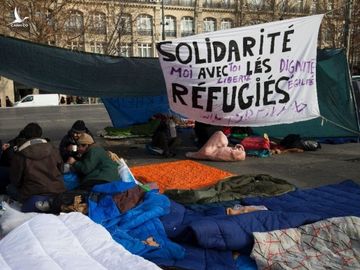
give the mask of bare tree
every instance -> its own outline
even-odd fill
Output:
[[[113,1],[111,3],[113,9],[107,8],[108,3],[97,1],[53,0],[5,0],[0,2],[0,8],[3,12],[0,15],[0,34],[16,37],[44,44],[53,44],[62,47],[70,47],[71,49],[83,49],[85,41],[90,42],[90,46],[95,47],[95,52],[100,52],[111,55],[117,55],[120,49],[120,54],[127,55],[126,51],[121,51],[129,48],[130,54],[132,54],[131,47],[136,42],[134,32],[136,24],[137,15],[141,13],[141,6],[133,2],[127,0]],[[12,23],[17,15],[22,18],[29,17],[23,24],[12,25]],[[98,45],[101,45],[101,51],[96,50]]]

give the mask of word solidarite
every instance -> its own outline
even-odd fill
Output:
[[[239,43],[237,40],[230,40],[226,43],[219,41],[211,41],[210,38],[205,38],[205,45],[206,49],[199,48],[204,43],[199,41],[187,42],[181,42],[176,45],[175,50],[175,54],[163,49],[165,47],[172,43],[172,41],[165,41],[157,44],[157,50],[163,56],[163,61],[172,62],[177,61],[183,64],[187,64],[195,61],[195,64],[200,64],[223,61],[225,58],[227,62],[236,61],[240,61],[241,57],[254,56],[254,52],[258,55],[266,55],[275,53],[275,48],[278,48],[277,43],[281,41],[281,52],[286,52],[291,51],[290,42],[291,41],[290,36],[294,33],[293,29],[282,32],[277,32],[265,34],[260,34],[259,40],[257,40],[253,37],[248,36],[241,39]],[[260,32],[263,33],[265,29],[261,29]]]

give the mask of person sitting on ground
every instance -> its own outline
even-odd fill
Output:
[[[91,190],[94,185],[107,183],[115,180],[119,180],[118,168],[118,164],[112,160],[109,156],[107,151],[103,148],[96,145],[93,139],[90,135],[86,133],[82,133],[77,140],[78,144],[78,151],[81,156],[79,160],[77,160],[73,157],[69,157],[67,163],[71,165],[71,170],[78,174],[80,182],[78,189],[85,190]]]
[[[190,152],[186,153],[186,157],[194,159],[199,159],[219,161],[236,161],[245,160],[246,154],[244,147],[240,144],[238,144],[233,147],[228,146],[229,143],[227,138],[222,131],[216,131],[210,138],[200,150],[196,152]]]
[[[62,139],[59,146],[60,151],[63,161],[66,162],[70,156],[72,156],[76,158],[78,158],[77,147],[77,140],[81,134],[86,133],[90,135],[92,138],[92,134],[86,126],[84,121],[82,120],[78,120],[76,121],[75,121],[71,128],[68,132]]]
[[[63,164],[59,151],[46,140],[41,138],[42,134],[42,128],[36,123],[29,123],[22,131],[22,135],[24,136],[25,142],[19,145],[14,154],[11,164],[9,176],[10,178],[10,184],[7,188],[8,194],[15,199],[23,203],[22,211],[27,212],[38,211],[35,206],[37,201],[42,201],[50,199],[65,191],[64,181],[62,176]]]
[[[176,127],[175,121],[173,117],[166,117],[161,119],[159,125],[153,134],[151,144],[147,146],[147,149],[153,154],[161,155],[165,157],[172,157],[176,155],[176,147],[180,144],[180,140],[177,136]]]

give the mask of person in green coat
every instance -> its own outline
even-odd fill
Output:
[[[92,137],[88,133],[84,133],[80,135],[77,141],[78,143],[78,152],[81,156],[79,160],[74,159],[73,157],[69,157],[68,162],[71,166],[72,170],[78,175],[80,180],[80,184],[79,189],[91,190],[94,185],[107,183],[115,180],[119,180],[118,168],[118,164],[111,159],[105,149],[101,147],[96,145]]]

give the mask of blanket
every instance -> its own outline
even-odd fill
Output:
[[[230,250],[223,251],[203,248],[183,243],[179,245],[169,239],[163,224],[160,220],[160,218],[168,215],[170,211],[171,201],[165,196],[154,191],[146,192],[144,200],[135,207],[125,212],[121,212],[116,205],[113,199],[115,194],[132,188],[135,184],[118,181],[106,184],[98,185],[93,188],[93,193],[89,199],[89,216],[96,222],[102,225],[108,230],[115,241],[121,244],[128,250],[133,253],[141,256],[163,266],[174,266],[186,269],[201,270],[235,270],[235,262],[232,258],[232,254]],[[144,241],[150,237],[159,245],[157,246],[150,246]]]
[[[101,226],[93,222],[86,216],[76,212],[58,216],[47,214],[39,214],[18,227],[12,231],[0,241],[0,269],[29,270],[68,269],[93,269],[112,269],[116,270],[121,269],[142,269],[153,270],[161,268],[139,256],[133,255],[112,239],[110,234]]]
[[[205,187],[216,183],[225,178],[233,175],[231,173],[193,161],[187,160],[183,160],[181,161],[169,162],[132,167],[131,170],[136,179],[144,183],[155,182],[158,184],[161,192],[168,189],[191,189]]]
[[[284,193],[295,190],[295,186],[282,179],[271,177],[273,176],[260,174],[261,175],[244,175],[232,176],[209,187],[190,190],[167,190],[163,193],[175,201],[183,204],[206,203],[224,202],[225,201],[238,200],[246,197],[255,196],[272,196],[284,194]]]
[[[161,258],[176,259],[184,257],[184,249],[180,246],[174,243],[167,238],[164,228],[159,218],[169,212],[170,203],[167,197],[152,191],[146,192],[143,198],[143,201],[131,209],[125,212],[121,212],[117,206],[113,195],[133,188],[137,184],[133,183],[127,183],[120,181],[115,181],[110,183],[94,186],[92,194],[89,199],[89,217],[94,221],[102,225],[108,230],[115,241],[119,243],[132,253],[148,259]],[[157,245],[149,245],[146,240],[150,238],[153,239]]]
[[[201,247],[209,249],[228,250],[238,250],[242,254],[250,254],[254,241],[253,236],[253,232],[264,232],[295,227],[319,221],[326,218],[346,216],[360,216],[360,186],[352,181],[345,181],[339,184],[325,186],[313,189],[299,190],[287,193],[283,195],[266,198],[262,197],[256,198],[245,198],[244,201],[251,205],[264,205],[271,210],[253,212],[231,216],[226,215],[224,207],[206,209],[203,211],[194,211],[174,202],[171,203],[171,210],[169,214],[161,218],[168,236],[177,241],[191,243]]]
[[[255,243],[251,256],[255,259],[259,269],[324,269],[326,265],[326,269],[360,269],[360,218],[356,217],[341,217],[339,218],[333,218],[302,226],[298,228],[293,228],[263,233],[254,233]]]

